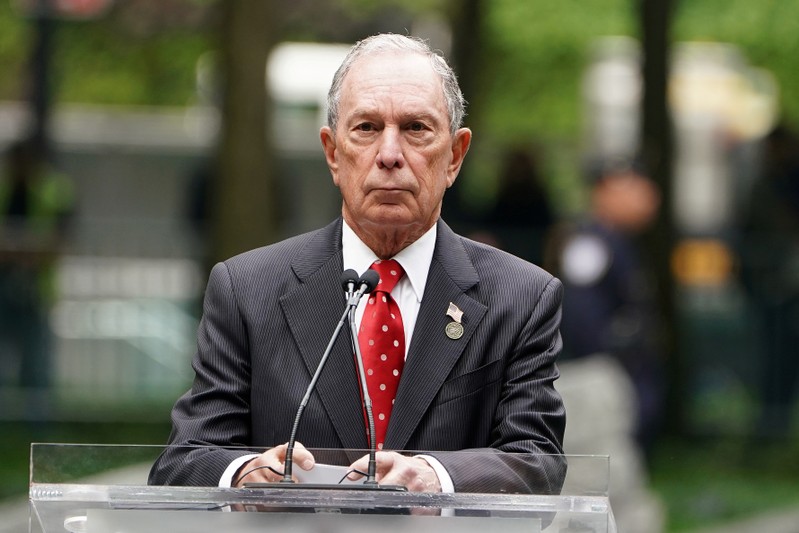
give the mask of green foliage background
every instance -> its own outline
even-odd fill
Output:
[[[20,97],[22,83],[21,76],[23,65],[27,52],[29,31],[25,23],[12,10],[9,2],[1,2],[0,8],[0,99],[5,100],[16,99]]]
[[[484,88],[486,92],[486,123],[493,135],[504,141],[520,136],[573,137],[580,132],[579,92],[582,72],[590,56],[592,47],[598,37],[612,35],[638,36],[637,3],[630,0],[564,0],[557,2],[542,0],[494,0],[487,3],[486,37],[487,55]],[[674,41],[718,41],[736,44],[750,64],[772,71],[780,85],[785,116],[792,123],[799,123],[799,70],[796,59],[799,52],[799,3],[791,0],[766,0],[759,2],[744,0],[684,0],[677,2],[673,30]]]
[[[142,36],[119,35],[120,28],[94,23],[83,22],[62,25],[59,38],[66,45],[57,52],[56,63],[61,66],[59,73],[58,97],[61,101],[100,104],[169,105],[187,105],[194,102],[195,65],[201,54],[210,48],[207,36],[191,28],[175,28],[167,33]]]
[[[717,41],[733,43],[739,47],[750,64],[771,71],[777,79],[781,93],[781,105],[785,120],[794,125],[799,125],[799,69],[796,64],[799,53],[799,3],[791,0],[764,0],[757,2],[742,0],[683,0],[679,6],[674,32],[675,41]]]
[[[484,0],[481,75],[467,121],[477,135],[461,186],[467,201],[478,207],[492,196],[496,163],[506,145],[523,143],[536,144],[545,152],[543,175],[561,211],[568,211],[579,204],[579,157],[582,108],[580,90],[582,75],[597,38],[610,35],[638,36],[637,1],[629,0]],[[113,10],[101,19],[89,21],[62,21],[57,25],[55,68],[56,100],[63,102],[136,105],[187,105],[196,101],[195,68],[200,55],[215,48],[216,2],[195,0],[167,0],[142,11],[147,2],[118,0]],[[799,124],[799,69],[795,68],[799,47],[799,3],[794,0],[675,0],[674,41],[712,40],[735,43],[751,65],[771,70],[779,84],[784,117],[789,123]],[[26,56],[31,37],[30,21],[22,18],[9,1],[0,3],[0,100],[20,99],[24,96]],[[360,24],[381,9],[396,9],[404,3],[392,0],[379,4],[357,0],[338,0],[318,5],[296,0],[288,17],[305,22],[290,38],[308,38],[313,28],[302,8],[349,14]],[[441,15],[458,8],[458,0],[426,0],[404,10],[412,15],[428,9]]]
[[[481,83],[475,128],[477,132],[466,185],[466,201],[478,209],[493,193],[494,177],[503,146],[520,142],[539,143],[546,155],[543,162],[552,199],[563,214],[580,209],[582,197],[579,162],[582,121],[581,90],[582,76],[598,38],[613,35],[639,37],[638,2],[630,0],[564,0],[557,2],[542,0],[493,0],[486,3],[484,76]],[[715,41],[734,43],[750,65],[768,70],[775,76],[780,89],[780,106],[785,122],[799,126],[799,69],[796,65],[799,54],[799,3],[791,0],[766,0],[759,2],[744,0],[676,0],[672,33],[674,42],[693,41]]]
[[[211,10],[198,2],[187,0],[168,4],[163,19],[152,18],[122,1],[104,17],[91,20],[58,20],[54,26],[52,68],[54,99],[58,102],[121,105],[187,105],[195,100],[195,66],[202,53],[213,48],[212,22],[205,14]],[[0,100],[19,100],[25,98],[28,81],[26,66],[34,38],[34,22],[13,8],[10,0],[0,2],[0,62],[3,74],[0,78]]]
[[[597,38],[610,35],[635,35],[637,29],[633,4],[628,0],[564,0],[559,2],[506,0],[486,1],[484,75],[480,83],[477,107],[472,109],[474,122],[470,123],[476,133],[469,167],[461,184],[464,202],[469,210],[479,211],[489,203],[495,192],[497,162],[502,159],[504,148],[509,145],[531,146],[541,152],[541,172],[556,208],[562,212],[576,211],[580,206],[581,196],[579,159],[582,105],[581,98],[582,74],[590,58],[591,48]]]
[[[527,136],[563,138],[576,136],[580,126],[580,88],[582,72],[588,60],[591,44],[600,35],[632,35],[635,31],[634,15],[628,0],[568,0],[557,2],[505,0],[493,0],[490,4],[486,25],[486,72],[483,85],[485,111],[481,115],[494,138],[503,143]]]
[[[629,0],[493,0],[485,3],[484,42],[485,53],[481,117],[499,143],[525,136],[572,137],[579,131],[579,81],[595,38],[604,35],[637,35],[636,2]],[[183,10],[196,9],[209,15],[200,19],[195,16],[150,26],[134,23],[121,6],[102,19],[87,21],[63,21],[58,25],[57,44],[58,100],[70,102],[156,105],[184,105],[194,98],[194,68],[199,55],[214,47],[213,11],[207,3],[185,1]],[[673,35],[676,40],[718,40],[737,44],[752,64],[773,71],[782,89],[785,114],[793,122],[799,121],[799,71],[796,67],[796,56],[799,51],[799,3],[792,0],[685,0],[678,2]],[[22,97],[24,64],[30,40],[30,21],[21,17],[8,1],[0,3],[0,60],[4,76],[0,77],[0,99],[14,99]],[[341,5],[362,13],[364,8],[357,0],[340,0]],[[442,2],[426,2],[427,8],[443,10]]]

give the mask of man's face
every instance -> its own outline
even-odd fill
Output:
[[[432,69],[428,59],[420,55],[387,52],[358,60],[345,78],[341,93],[338,124],[335,134],[328,127],[322,128],[321,137],[327,161],[335,184],[340,188],[343,199],[343,216],[358,234],[398,230],[414,239],[433,225],[439,216],[444,191],[454,183],[471,140],[471,132],[464,127],[452,136],[440,78]]]

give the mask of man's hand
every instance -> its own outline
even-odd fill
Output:
[[[234,476],[232,486],[237,488],[241,487],[246,483],[254,483],[258,482],[265,483],[277,482],[283,479],[284,466],[286,454],[287,443],[270,449],[243,465]],[[300,443],[296,442],[293,454],[294,467],[299,467],[306,471],[312,469],[315,463],[313,455]]]
[[[376,481],[383,485],[398,485],[405,486],[409,491],[418,492],[441,492],[441,486],[437,475],[432,467],[422,458],[404,456],[395,452],[376,452]],[[351,469],[367,473],[369,457],[367,454],[351,465]],[[350,479],[354,480],[361,476],[356,474],[350,474]]]

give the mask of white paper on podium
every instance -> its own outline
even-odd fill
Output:
[[[354,481],[345,477],[352,470],[347,466],[341,466],[325,464],[316,464],[311,470],[303,470],[295,465],[293,472],[299,483],[307,483],[329,485],[341,484],[343,485],[362,484],[366,478],[364,476]]]

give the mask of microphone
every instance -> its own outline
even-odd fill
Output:
[[[354,269],[347,269],[342,273],[341,280],[342,286],[344,289],[348,300],[351,298],[356,288],[359,277],[357,273]]]
[[[372,402],[368,390],[362,356],[358,340],[357,326],[355,322],[355,311],[355,305],[348,308],[352,345],[356,358],[362,393],[363,402],[365,410],[369,432],[369,458],[367,472],[367,476],[364,482],[365,486],[377,487],[376,474],[376,453],[375,426],[372,408]],[[374,269],[368,269],[361,277],[359,281],[360,286],[364,286],[368,287],[368,293],[372,291],[380,281],[379,275]]]
[[[349,269],[342,273],[341,279],[342,285],[347,295],[347,305],[345,310],[338,322],[334,331],[301,401],[297,411],[287,446],[284,467],[284,475],[279,483],[295,483],[292,479],[293,461],[293,453],[296,442],[296,435],[300,420],[332,349],[335,342],[348,316],[355,314],[350,311],[355,309],[363,295],[372,291],[379,281],[379,276],[376,271],[370,269],[359,278],[356,271]],[[359,374],[363,371],[359,354]],[[362,384],[366,378],[362,376]]]
[[[371,293],[380,281],[379,274],[371,268],[366,270],[362,276],[358,279],[357,284],[358,285],[361,298],[365,294]],[[356,301],[356,307],[358,302]],[[359,296],[358,300],[360,300]]]

